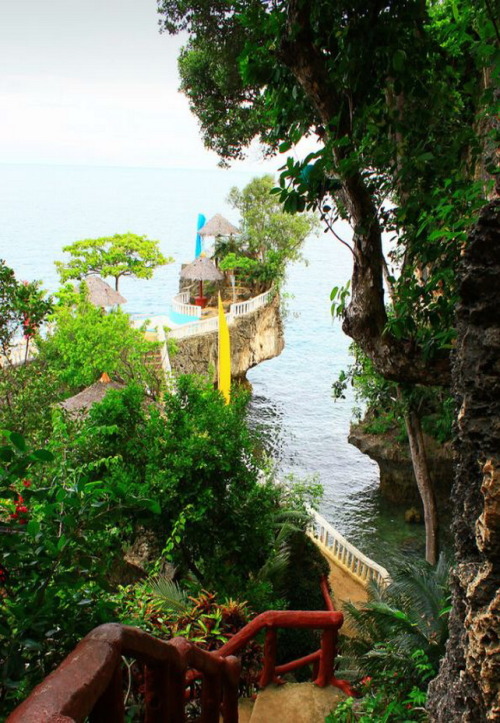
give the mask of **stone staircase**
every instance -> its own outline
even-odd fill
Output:
[[[342,700],[346,697],[340,690],[332,686],[320,688],[312,683],[288,683],[281,686],[271,685],[258,693],[255,701],[248,699],[241,700],[239,706],[239,723],[323,723],[326,716]]]

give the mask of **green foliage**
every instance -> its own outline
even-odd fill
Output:
[[[257,292],[265,290],[273,284],[279,286],[284,278],[287,263],[302,259],[300,249],[305,239],[317,226],[317,219],[311,214],[292,216],[284,212],[282,206],[272,194],[274,181],[271,175],[255,178],[242,190],[232,188],[227,201],[242,214],[239,224],[241,231],[241,236],[218,240],[215,247],[214,255],[219,261],[220,268],[224,271],[235,272],[240,281]]]
[[[148,279],[152,277],[154,271],[157,267],[173,262],[172,258],[164,256],[159,249],[159,242],[128,232],[124,234],[117,234],[113,236],[78,241],[64,247],[63,251],[69,253],[71,258],[67,263],[55,262],[62,282],[72,279],[82,279],[86,276],[94,274],[104,277],[112,276],[115,280],[115,287],[118,291],[120,277],[131,276]]]
[[[395,434],[397,441],[407,441],[405,420],[405,415],[410,407],[417,411],[421,420],[423,431],[440,443],[449,442],[452,438],[452,431],[455,414],[455,402],[448,390],[436,386],[431,389],[421,386],[400,386],[383,378],[376,370],[373,364],[357,345],[352,344],[350,350],[354,357],[354,363],[345,371],[341,371],[337,380],[331,387],[335,399],[344,399],[348,384],[354,388],[356,402],[360,405],[355,411],[359,422],[362,418],[363,430],[369,434]]]
[[[331,306],[331,314],[335,317],[342,318],[344,314],[350,295],[350,280],[344,286],[338,287],[333,287],[333,288],[330,294]]]
[[[68,394],[66,388],[62,386],[56,373],[48,367],[46,363],[37,356],[28,364],[15,367],[4,367],[0,371],[0,428],[19,433],[26,437],[34,444],[45,445],[52,434],[52,405]]]
[[[448,635],[449,590],[448,585],[449,566],[443,555],[435,568],[422,561],[399,562],[391,583],[385,589],[372,586],[368,603],[359,608],[350,603],[344,607],[355,636],[343,640],[339,676],[354,677],[362,697],[357,700],[350,698],[340,703],[326,719],[325,723],[400,723],[404,721],[424,721],[428,719],[425,709],[427,684],[437,673]]]
[[[149,372],[145,365],[146,355],[157,347],[155,343],[146,341],[143,332],[131,327],[129,316],[119,308],[106,312],[88,302],[83,286],[75,304],[60,303],[55,309],[52,318],[54,329],[46,338],[38,341],[41,358],[62,383],[72,390],[77,390],[92,384],[105,372],[114,377],[129,381],[147,381],[153,389],[157,389],[158,383],[153,372]],[[75,297],[65,297],[65,301],[74,301]]]
[[[288,540],[288,556],[286,573],[283,577],[281,590],[288,609],[297,610],[325,610],[325,603],[320,587],[320,579],[329,575],[329,565],[314,543],[302,531],[298,530]],[[292,629],[280,631],[278,649],[278,664],[285,663],[304,656],[316,651],[320,646],[320,637],[317,631]],[[298,680],[311,680],[311,671],[307,668],[297,670],[296,675]]]
[[[256,442],[245,423],[247,396],[241,392],[233,394],[231,405],[226,405],[222,396],[204,380],[181,376],[177,382],[176,394],[166,394],[164,413],[151,411],[144,433],[148,450],[147,480],[153,492],[166,501],[161,511],[166,530],[173,530],[183,514],[182,528],[183,533],[171,553],[173,562],[182,570],[190,570],[206,587],[227,595],[244,594],[250,573],[259,569],[266,559],[274,540],[274,520],[279,508],[280,490],[270,480],[259,481],[260,465],[256,456]],[[169,459],[168,467],[162,462]]]
[[[3,432],[4,443],[0,447],[0,534],[2,541],[0,612],[0,710],[4,710],[23,697],[35,682],[52,670],[68,650],[95,625],[108,620],[112,615],[112,605],[109,595],[109,573],[120,559],[122,543],[132,526],[128,521],[132,512],[139,517],[143,506],[151,516],[152,502],[137,495],[132,497],[129,489],[96,479],[92,465],[71,466],[67,460],[44,449],[31,450],[22,436],[16,433]]]
[[[413,654],[417,650],[422,650],[433,672],[436,675],[448,635],[449,590],[448,586],[449,564],[442,554],[435,568],[422,560],[400,562],[391,582],[385,589],[372,586],[369,601],[361,608],[350,603],[346,604],[345,610],[355,633],[353,637],[344,642],[341,667],[348,670],[354,670],[361,674],[373,675],[381,672],[396,671],[410,684],[419,684],[420,672]]]
[[[453,310],[457,295],[456,270],[467,231],[486,195],[485,172],[496,173],[494,157],[497,144],[492,136],[496,109],[493,91],[498,80],[498,32],[489,3],[454,0],[380,4],[356,0],[270,3],[157,0],[164,27],[169,33],[188,32],[188,41],[180,60],[182,87],[199,119],[206,144],[218,152],[224,161],[240,157],[256,136],[267,151],[287,152],[303,138],[315,136],[319,148],[301,160],[287,157],[275,196],[289,213],[317,209],[329,229],[339,217],[351,222],[355,236],[366,244],[356,262],[380,271],[385,262],[379,240],[384,231],[393,241],[387,270],[393,305],[385,331],[429,359],[448,353],[454,337]],[[335,310],[342,315],[347,307],[343,303]]]
[[[226,268],[239,269],[250,282],[268,288],[272,283],[279,284],[283,280],[287,263],[303,259],[300,250],[305,238],[317,227],[317,218],[311,214],[292,215],[285,213],[281,204],[272,193],[274,182],[272,174],[254,178],[242,191],[233,186],[227,201],[241,213],[240,227],[242,235],[237,239],[239,254],[228,250],[221,264]]]
[[[201,590],[189,597],[167,574],[127,588],[121,588],[115,598],[121,621],[144,629],[159,638],[168,640],[174,637],[181,636],[191,641],[201,648],[207,650],[215,650],[219,648],[250,621],[252,615],[246,603],[231,599],[221,601],[217,595]],[[240,695],[250,696],[256,691],[257,678],[262,666],[262,646],[253,639],[239,654],[242,665],[240,679]],[[143,709],[143,695],[140,684],[144,681],[131,678],[133,682],[132,697],[136,708]],[[198,696],[200,692],[199,681],[196,685]]]
[[[340,703],[325,719],[325,723],[408,723],[412,721],[428,721],[428,716],[425,709],[427,684],[434,673],[423,651],[415,650],[411,655],[419,674],[419,684],[410,685],[400,674],[397,669],[379,673],[373,676],[368,676],[363,679],[360,686],[361,699],[348,698]]]

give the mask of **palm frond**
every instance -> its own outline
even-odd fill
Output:
[[[419,560],[401,562],[393,574],[392,582],[384,589],[372,584],[369,589],[370,600],[358,608],[351,603],[344,605],[344,611],[354,632],[354,637],[345,641],[342,650],[342,668],[355,669],[368,673],[395,668],[412,677],[418,676],[414,656],[415,650],[423,650],[428,659],[436,668],[447,638],[447,614],[443,614],[449,595],[447,587],[449,564],[445,558],[440,558],[438,565],[433,567]]]
[[[149,580],[145,584],[145,588],[153,597],[153,603],[157,609],[165,611],[174,611],[185,614],[191,606],[186,592],[168,575],[159,575]]]

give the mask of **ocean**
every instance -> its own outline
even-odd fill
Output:
[[[422,548],[423,529],[404,523],[404,510],[387,504],[378,491],[378,466],[346,441],[354,403],[352,395],[340,402],[332,399],[332,384],[350,362],[349,341],[342,333],[339,322],[331,320],[329,295],[333,286],[345,283],[350,276],[351,255],[330,233],[320,232],[306,241],[303,252],[308,264],[297,263],[290,266],[284,291],[285,312],[285,350],[280,356],[249,371],[248,376],[253,392],[250,413],[251,423],[262,427],[281,476],[293,475],[297,479],[316,477],[325,489],[320,511],[334,526],[363,551],[382,564],[395,546],[416,549]],[[88,166],[0,165],[0,255],[22,280],[40,279],[49,291],[57,290],[58,282],[54,261],[64,259],[62,247],[75,241],[130,231],[159,240],[162,253],[173,257],[176,263],[157,269],[152,280],[122,279],[119,290],[129,300],[124,309],[133,314],[166,314],[172,295],[177,291],[181,263],[193,261],[197,218],[200,211],[208,218],[219,212],[237,225],[238,213],[225,202],[231,186],[243,187],[255,174],[220,169],[199,171],[164,169],[92,167]],[[348,238],[348,229],[339,227],[340,234]]]

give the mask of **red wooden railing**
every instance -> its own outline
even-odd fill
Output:
[[[344,621],[342,613],[333,611],[329,595],[325,594],[330,609],[325,611],[268,611],[259,615],[216,651],[207,652],[181,637],[165,642],[135,628],[112,623],[99,626],[86,636],[51,675],[47,677],[9,717],[6,723],[82,723],[88,716],[90,723],[122,723],[125,717],[121,657],[132,657],[144,666],[145,723],[184,723],[186,686],[200,675],[202,680],[201,705],[201,722],[218,723],[221,712],[224,723],[237,723],[240,662],[234,655],[261,631],[265,629],[264,664],[259,683],[261,688],[273,681],[280,682],[279,675],[312,663],[317,686],[335,685],[348,694],[352,694],[349,684],[334,677],[334,669],[338,631]],[[284,665],[276,666],[277,634],[278,628],[305,628],[322,630],[320,649],[312,654]],[[327,591],[326,583],[322,583],[323,592]]]

